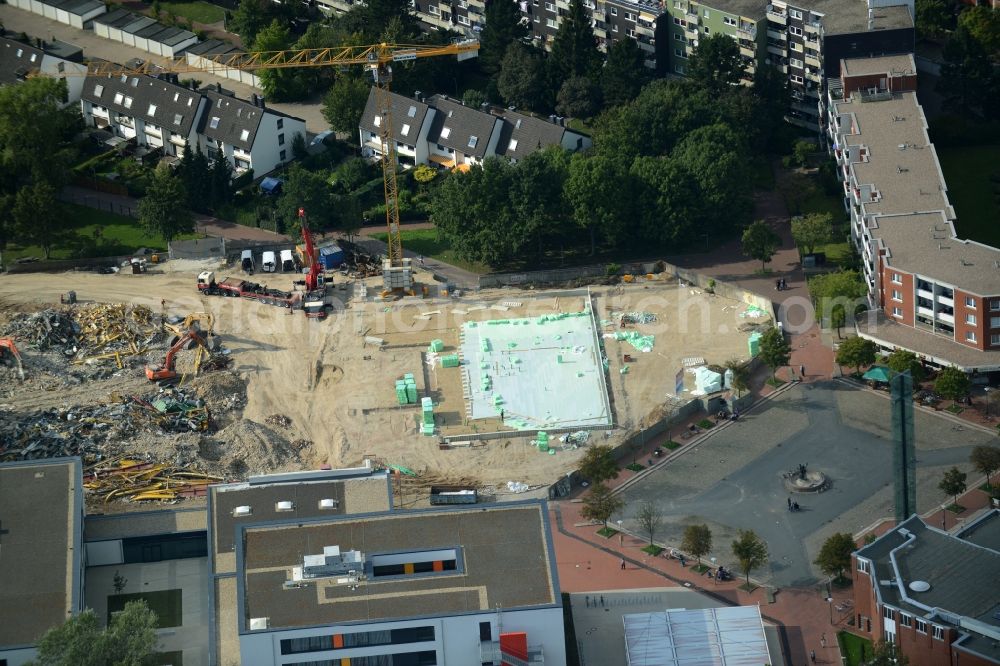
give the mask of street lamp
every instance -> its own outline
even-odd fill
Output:
[[[825,598],[829,606],[829,617],[830,625],[833,626],[833,599],[832,595]]]
[[[620,546],[623,546],[623,540],[622,525],[623,521],[620,519],[616,521],[617,523],[620,541]]]

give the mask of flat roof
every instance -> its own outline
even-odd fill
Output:
[[[953,225],[939,213],[927,213],[895,216],[877,216],[869,229],[872,237],[882,239],[887,246],[886,263],[889,267],[894,267],[942,282],[985,297],[1000,295],[1000,250],[974,241],[955,238]]]
[[[76,459],[60,459],[0,464],[0,646],[30,646],[48,629],[63,622],[77,610],[79,604],[80,550],[78,543],[82,513],[81,463]]]
[[[841,67],[842,76],[860,76],[885,73],[906,74],[916,74],[916,67],[913,54],[902,54],[874,57],[843,59]]]
[[[344,517],[315,523],[249,526],[243,529],[240,569],[242,626],[247,627],[251,618],[268,618],[269,629],[276,629],[494,611],[498,607],[508,610],[559,604],[559,592],[543,501],[453,509],[394,512],[358,517]],[[338,545],[342,551],[359,550],[365,555],[367,580],[358,586],[341,585],[335,577],[319,579],[298,588],[284,589],[283,584],[291,578],[291,567],[301,566],[305,555],[323,554],[324,547]],[[373,557],[382,554],[401,555],[439,549],[456,549],[456,569],[417,575],[375,576],[372,567]]]
[[[756,21],[764,20],[767,3],[753,0],[709,0],[705,2],[698,2],[697,4],[726,13],[743,17]],[[669,4],[667,10],[669,13]]]
[[[1000,509],[993,509],[966,526],[956,534],[957,537],[974,544],[1000,552]]]
[[[913,516],[858,552],[858,556],[871,560],[874,566],[873,576],[882,602],[923,617],[929,617],[943,611],[949,614],[968,618],[993,627],[1000,627],[1000,602],[995,585],[983,583],[1000,580],[1000,552],[966,541],[927,525],[918,516]],[[909,585],[922,581],[930,586],[924,591],[915,591]],[[942,618],[941,623],[951,624]]]
[[[789,6],[823,15],[823,29],[827,36],[841,34],[869,32],[868,25],[868,3],[855,0],[796,0],[785,3]],[[914,26],[906,5],[885,7],[874,7],[873,24],[873,31],[904,28]]]
[[[628,666],[757,666],[774,663],[769,653],[759,605],[688,610],[684,609],[669,609],[665,611],[623,615]]]
[[[183,508],[150,511],[128,512],[104,515],[87,515],[84,520],[84,541],[95,541],[187,532],[205,531],[207,527],[207,512],[204,506],[195,509],[187,505]]]
[[[956,342],[952,339],[920,329],[901,324],[886,316],[880,309],[870,321],[865,317],[861,317],[858,321],[857,329],[860,336],[891,347],[898,347],[908,350],[942,365],[954,365],[966,371],[977,370],[985,371],[1000,370],[1000,351],[983,351]]]

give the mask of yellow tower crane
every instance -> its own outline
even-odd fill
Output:
[[[115,76],[135,74],[187,73],[196,72],[223,73],[229,70],[250,71],[287,68],[362,65],[372,72],[378,107],[382,165],[388,233],[384,275],[386,291],[411,290],[412,275],[408,262],[404,262],[401,238],[396,167],[396,152],[391,111],[390,85],[392,78],[392,63],[453,54],[460,61],[477,57],[480,43],[475,40],[464,40],[439,46],[390,44],[302,49],[202,56],[197,66],[188,63],[184,56],[166,59],[161,62],[147,61],[133,67],[103,61],[88,63],[87,76]]]

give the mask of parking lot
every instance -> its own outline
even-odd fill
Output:
[[[724,427],[624,491],[626,525],[633,533],[641,532],[633,517],[643,499],[654,502],[664,513],[664,524],[656,534],[657,541],[679,545],[685,525],[704,522],[711,527],[714,539],[713,558],[726,565],[734,564],[730,545],[738,529],[752,529],[769,544],[770,561],[753,575],[781,587],[810,585],[826,578],[811,564],[824,540],[834,532],[856,533],[880,518],[893,516],[891,425],[888,396],[850,387],[843,382],[829,381],[793,386],[736,422]],[[936,487],[944,471],[954,465],[976,477],[967,460],[973,447],[995,440],[995,435],[959,425],[956,421],[918,410],[915,416],[917,459],[917,509],[922,513],[950,500]],[[795,495],[803,510],[789,513],[781,475],[801,464],[830,476],[831,488],[820,494]]]

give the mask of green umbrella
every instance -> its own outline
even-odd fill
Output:
[[[874,366],[863,375],[863,379],[868,380],[886,383],[888,383],[890,379],[890,374],[891,372],[889,368],[882,366]]]

